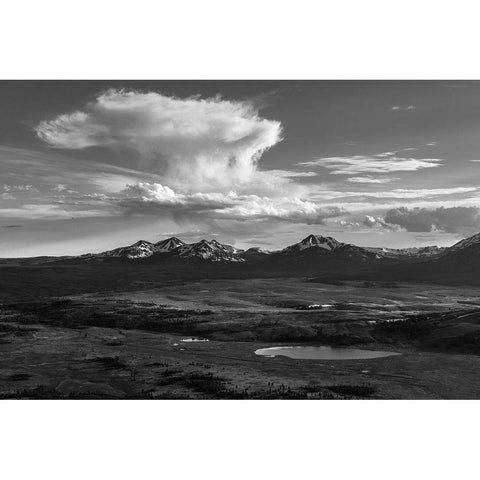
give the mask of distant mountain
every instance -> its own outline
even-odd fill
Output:
[[[239,254],[243,250],[239,250],[229,245],[222,244],[215,240],[208,241],[202,240],[196,243],[188,244],[175,237],[171,237],[156,243],[141,240],[127,247],[122,247],[96,254],[88,254],[77,257],[69,257],[69,261],[75,258],[86,260],[96,260],[121,259],[135,260],[146,259],[152,257],[163,257],[163,254],[169,254],[182,259],[201,259],[216,262],[241,262],[245,261]]]
[[[188,244],[176,237],[171,237],[155,243],[141,240],[131,245],[95,254],[90,254],[74,257],[51,257],[15,260],[9,259],[0,263],[11,265],[76,264],[85,262],[100,263],[114,267],[118,264],[137,265],[146,268],[153,264],[158,271],[169,272],[177,276],[206,275],[250,277],[300,276],[309,277],[325,276],[339,278],[380,278],[389,280],[408,279],[447,278],[471,278],[480,268],[480,234],[461,241],[449,248],[430,247],[398,249],[363,247],[341,242],[332,237],[313,234],[281,250],[268,251],[258,247],[242,250],[215,240],[204,240]]]
[[[456,272],[462,272],[477,275],[480,270],[480,234],[477,234],[460,241],[454,245],[445,249],[444,250],[436,262],[436,268],[439,269],[449,271],[453,274]]]
[[[426,247],[418,250],[404,249],[389,257],[390,263],[386,262],[387,258],[376,265],[372,265],[367,273],[362,272],[362,278],[393,281],[426,282],[448,284],[480,284],[480,277],[478,273],[480,269],[480,234],[476,234],[459,242],[453,246],[444,248],[434,247]],[[405,255],[405,250],[408,250],[408,255]],[[355,278],[355,275],[350,275],[350,278]]]
[[[329,263],[341,264],[343,262],[350,262],[350,267],[357,262],[374,262],[382,259],[386,260],[401,261],[405,259],[416,260],[439,256],[448,251],[458,250],[479,244],[480,234],[471,239],[467,239],[448,249],[433,246],[420,248],[398,249],[363,247],[341,242],[332,237],[311,234],[299,242],[288,246],[281,250],[273,251],[265,250],[259,247],[254,247],[244,250],[213,240],[209,241],[205,239],[195,243],[188,244],[176,237],[167,238],[156,243],[140,240],[131,245],[95,254],[87,254],[76,257],[72,256],[59,258],[51,257],[45,257],[45,262],[64,261],[73,262],[77,260],[84,261],[104,261],[113,259],[122,260],[137,261],[150,259],[158,261],[164,261],[168,258],[171,263],[176,258],[181,260],[198,259],[218,263],[228,263],[269,264],[274,271],[291,264],[298,270],[303,264],[308,265],[307,271],[320,267],[326,268]],[[36,263],[41,263],[41,257],[36,257]],[[24,263],[29,263],[29,259],[22,259]]]
[[[397,249],[390,248],[386,248],[364,247],[369,251],[370,251],[383,258],[392,258],[407,257],[411,258],[430,257],[438,256],[443,253],[446,249],[445,247],[431,246],[424,247],[416,247]]]
[[[372,282],[419,282],[453,284],[471,284],[480,285],[480,233],[447,248],[431,247],[404,249],[387,249],[363,247],[341,242],[331,237],[309,235],[299,242],[277,251],[268,251],[255,247],[243,250],[212,240],[203,240],[189,245],[174,236],[155,243],[141,240],[131,245],[100,253],[63,257],[44,257],[13,259],[0,259],[0,285],[14,295],[23,292],[32,295],[41,295],[48,292],[86,291],[100,285],[104,289],[129,288],[151,283],[206,278],[255,278],[296,277],[321,282],[359,280]]]
[[[245,260],[239,255],[240,251],[229,245],[222,244],[215,240],[208,241],[204,239],[200,241],[201,242],[181,246],[177,251],[181,258],[199,258],[215,262],[244,262]]]
[[[121,258],[136,259],[149,257],[154,254],[155,249],[155,245],[147,241],[141,240],[131,245],[126,247],[121,247],[113,250],[107,251],[97,254],[89,254],[82,256],[88,259],[97,258]]]
[[[88,260],[97,259],[120,258],[125,258],[131,260],[142,259],[150,257],[155,254],[160,253],[167,253],[177,249],[185,245],[184,242],[175,237],[172,237],[167,239],[160,241],[155,244],[144,240],[140,240],[130,246],[122,247],[96,254],[89,254],[83,255],[80,257]]]
[[[329,251],[333,251],[346,244],[344,244],[331,237],[325,237],[311,234],[299,242],[295,244],[289,246],[282,250],[282,252],[287,252],[300,251],[311,248],[318,248]]]
[[[480,248],[480,233],[479,233],[472,236],[462,240],[458,242],[452,246],[447,249],[450,252],[460,251],[463,250],[468,249],[472,247],[476,249]]]
[[[340,242],[333,238],[314,235],[309,235],[301,241],[276,252],[272,252],[262,263],[263,268],[272,274],[312,276],[324,272],[342,272],[346,270],[360,271],[373,262],[377,261],[376,255],[364,248],[349,244]]]
[[[183,241],[175,237],[171,237],[164,240],[155,243],[155,253],[163,253],[170,252],[180,247],[182,247],[186,245]]]
[[[240,256],[248,261],[249,260],[257,260],[262,258],[266,258],[268,255],[272,254],[272,252],[268,250],[266,250],[260,247],[252,247],[248,249],[239,253]]]

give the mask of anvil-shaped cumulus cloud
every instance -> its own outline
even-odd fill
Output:
[[[230,101],[217,97],[204,99],[199,97],[179,98],[152,92],[145,93],[132,91],[110,90],[97,97],[80,110],[60,115],[51,120],[40,122],[35,129],[38,136],[51,146],[68,149],[85,149],[89,147],[106,147],[138,158],[142,168],[151,173],[161,175],[162,183],[183,192],[211,191],[216,188],[235,188],[252,181],[268,183],[278,177],[267,178],[256,170],[259,156],[282,139],[282,130],[280,122],[261,118],[255,108],[248,102]]]

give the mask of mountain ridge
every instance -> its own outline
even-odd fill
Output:
[[[472,247],[480,246],[480,233],[479,233],[460,241],[450,247],[433,246],[401,248],[363,247],[339,241],[332,237],[311,234],[298,242],[277,250],[266,250],[260,247],[251,247],[247,249],[240,249],[228,244],[223,244],[214,239],[210,240],[203,239],[198,242],[187,243],[174,236],[163,239],[157,242],[150,242],[146,240],[139,240],[131,245],[118,247],[113,249],[101,252],[57,257],[53,256],[25,257],[21,260],[46,258],[52,261],[59,259],[79,259],[83,260],[107,258],[125,258],[131,260],[140,260],[159,254],[177,254],[182,258],[200,258],[217,262],[227,261],[241,262],[250,257],[261,257],[269,255],[292,254],[314,250],[320,253],[338,253],[342,252],[359,253],[368,256],[373,253],[376,258],[424,258],[442,256],[446,254]]]
[[[14,299],[22,296],[64,295],[99,289],[105,290],[149,288],[170,282],[212,279],[296,278],[313,282],[341,284],[346,281],[358,280],[370,285],[397,284],[401,282],[480,285],[480,234],[445,249],[378,249],[358,246],[340,242],[333,244],[335,248],[325,249],[325,242],[306,237],[298,243],[309,244],[308,248],[295,248],[270,252],[254,248],[243,250],[215,241],[205,240],[191,244],[165,239],[155,243],[140,240],[129,246],[100,253],[76,256],[9,259],[0,259],[0,287]]]
[[[223,244],[214,239],[209,241],[205,239],[189,244],[176,237],[169,237],[156,243],[140,240],[131,245],[95,254],[91,253],[80,256],[86,258],[94,259],[107,258],[126,258],[132,260],[147,258],[160,253],[167,253],[176,254],[181,258],[199,258],[216,262],[244,262],[247,258],[274,255],[302,254],[302,252],[315,250],[319,253],[333,253],[360,254],[369,257],[373,254],[377,258],[384,258],[404,256],[430,256],[438,254],[442,251],[442,247],[431,246],[425,247],[415,247],[404,249],[393,249],[369,247],[362,247],[352,244],[341,242],[332,237],[311,234],[298,242],[290,245],[282,249],[270,251],[257,247],[252,247],[246,250],[237,248],[227,244]]]

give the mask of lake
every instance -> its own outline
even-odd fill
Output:
[[[271,357],[280,356],[284,356],[295,359],[309,359],[332,360],[354,360],[379,358],[384,357],[401,355],[395,352],[367,350],[352,348],[348,348],[324,346],[283,346],[281,347],[274,347],[259,349],[255,351],[256,355]]]

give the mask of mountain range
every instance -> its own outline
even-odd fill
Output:
[[[60,257],[40,257],[28,259],[1,259],[0,266],[4,266],[2,273],[6,273],[5,267],[30,267],[45,266],[51,269],[73,268],[85,273],[86,277],[104,272],[121,269],[123,275],[140,276],[147,278],[161,276],[168,279],[212,278],[305,277],[322,281],[357,279],[387,281],[412,281],[457,284],[461,283],[480,284],[480,276],[476,273],[480,267],[480,233],[461,241],[450,247],[428,247],[399,249],[364,247],[341,242],[329,236],[309,235],[299,242],[276,251],[271,251],[256,247],[244,250],[212,240],[204,240],[189,244],[176,237],[168,238],[155,243],[141,240],[131,245],[99,253],[91,253],[78,256]],[[16,271],[17,279],[23,272]]]
[[[118,259],[138,260],[157,256],[162,257],[166,254],[177,256],[184,259],[201,259],[213,262],[246,262],[272,255],[276,258],[282,257],[297,256],[302,254],[314,252],[318,255],[326,254],[341,255],[351,258],[358,257],[363,259],[416,258],[437,257],[449,249],[433,246],[418,248],[391,249],[385,248],[362,247],[340,242],[334,238],[311,234],[299,242],[276,251],[265,250],[259,247],[254,247],[244,250],[213,240],[208,241],[204,239],[196,243],[187,244],[176,237],[167,238],[156,243],[140,240],[131,245],[95,254],[87,254],[76,257],[67,257],[71,259],[93,260]],[[455,245],[452,249],[467,241],[467,239]],[[465,247],[471,244],[465,243]]]

